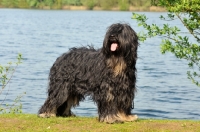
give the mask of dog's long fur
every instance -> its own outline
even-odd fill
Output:
[[[58,58],[50,69],[49,80],[48,97],[44,104],[39,111],[38,114],[40,117],[63,116],[75,116],[71,111],[71,107],[78,106],[80,101],[84,100],[86,96],[90,96],[95,103],[97,104],[99,117],[99,121],[104,122],[110,123],[128,121],[133,121],[137,119],[137,115],[131,115],[131,111],[133,107],[133,101],[135,96],[136,86],[136,66],[135,68],[137,57],[138,38],[135,32],[128,24],[117,23],[111,25],[108,29],[103,42],[103,48],[96,50],[91,47],[72,48],[69,52],[65,53]],[[117,43],[117,48],[115,51],[111,51],[111,43]]]

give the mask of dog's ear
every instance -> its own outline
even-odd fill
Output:
[[[108,41],[109,37],[108,33],[107,32],[104,38],[102,51],[104,55],[109,55],[110,50],[109,52],[109,44],[108,43],[109,39]]]
[[[128,66],[132,66],[135,65],[137,57],[137,48],[139,44],[138,41],[138,37],[135,31],[127,24],[123,24],[124,27],[120,35],[118,35],[120,45],[120,49],[121,53],[125,60],[128,65]]]
[[[125,61],[127,62],[128,66],[131,66],[129,67],[135,66],[137,58],[137,53],[138,43],[137,36],[135,36],[131,39],[133,40],[130,42],[130,47],[126,48],[128,49],[124,56]]]

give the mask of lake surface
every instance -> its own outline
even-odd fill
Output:
[[[112,23],[123,22],[129,23],[136,32],[143,30],[138,27],[136,21],[131,20],[132,12],[102,11],[63,11],[58,10],[54,11],[48,10],[34,10],[12,9],[0,9],[0,64],[3,65],[10,61],[16,61],[16,57],[18,53],[22,53],[24,59],[22,64],[17,68],[13,78],[9,84],[0,96],[0,102],[4,99],[7,93],[5,103],[12,103],[14,98],[24,92],[27,92],[22,99],[23,112],[36,114],[38,110],[44,102],[47,96],[46,92],[47,90],[48,78],[49,70],[52,65],[58,56],[65,52],[67,52],[69,48],[90,45],[94,45],[95,48],[100,48],[106,31],[106,28],[112,24]],[[186,62],[178,59],[169,53],[161,56],[160,47],[161,38],[154,38],[146,41],[140,45],[138,52],[139,58],[137,62],[138,75],[137,82],[137,91],[135,101],[135,109],[131,112],[137,114],[141,118],[177,119],[189,119],[200,120],[200,89],[189,81],[186,74],[188,68]],[[87,99],[72,111],[79,116],[97,116],[97,109],[95,103]],[[166,13],[154,13],[140,12],[146,14],[149,18],[148,22],[151,23],[162,24],[159,20],[160,15],[166,15]],[[178,21],[172,22],[172,24],[184,28]]]

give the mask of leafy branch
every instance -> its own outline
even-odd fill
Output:
[[[147,24],[147,22],[148,18],[143,14],[139,14],[133,13],[132,19],[136,20],[138,24],[138,26],[142,26],[145,30],[145,31],[138,33],[140,41],[144,42],[147,38],[150,38],[158,36],[162,37],[161,49],[161,53],[164,54],[167,52],[171,52],[172,53],[178,58],[187,60],[190,71],[187,71],[188,78],[194,83],[198,86],[200,87],[200,81],[199,83],[200,73],[200,44],[199,46],[200,38],[200,12],[199,14],[200,8],[200,1],[196,0],[190,0],[192,1],[184,0],[153,0],[154,4],[154,5],[159,6],[157,5],[165,7],[168,11],[167,17],[162,16],[161,14],[160,19],[160,20],[167,21],[173,21],[178,19],[188,31],[186,37],[177,26],[171,26],[168,24],[164,24],[161,26],[159,26],[155,24]],[[189,36],[187,35],[193,36],[193,40],[191,41]],[[196,42],[192,41],[196,39]]]
[[[21,54],[18,54],[17,58],[17,62],[13,63],[15,64],[14,67],[12,62],[9,62],[7,66],[4,66],[0,65],[0,84],[1,88],[0,90],[0,94],[1,96],[4,90],[5,92],[5,89],[10,82],[13,77],[14,74],[19,64],[21,64],[22,56]],[[20,102],[20,100],[23,96],[26,93],[24,93],[21,95],[16,97],[16,98],[13,103],[14,104],[8,105],[9,104],[4,105],[5,100],[8,95],[9,89],[7,89],[7,93],[6,93],[4,98],[3,99],[2,101],[1,99],[0,106],[0,113],[6,113],[8,111],[10,113],[21,113],[22,105]],[[19,104],[19,105],[16,104],[20,103]]]

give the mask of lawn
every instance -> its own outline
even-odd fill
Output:
[[[60,131],[69,132],[123,132],[200,132],[200,121],[188,120],[169,120],[147,119],[140,119],[134,122],[126,122],[122,124],[112,124],[100,123],[96,117],[76,117],[64,118],[60,117],[46,118],[40,118],[36,116],[38,115],[28,114],[4,114],[0,115],[0,132],[6,132],[4,131],[12,132],[25,131],[29,132],[34,131],[34,132],[38,131],[43,132],[62,132]]]

